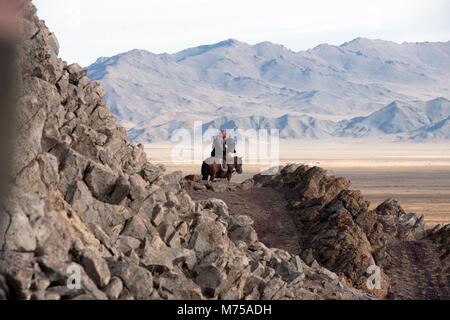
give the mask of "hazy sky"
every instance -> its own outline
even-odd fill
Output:
[[[172,53],[190,47],[218,42],[230,38],[253,44],[264,41],[282,44],[295,51],[311,48],[323,43],[340,44],[358,37],[364,37],[390,40],[398,42],[435,41],[450,41],[450,0],[444,0],[270,0],[87,0],[66,1],[56,0],[33,0],[39,11],[40,18],[45,20],[50,29],[56,33],[61,47],[61,56],[69,62],[77,62],[86,66],[102,56],[110,56],[136,48],[149,50],[155,53]]]

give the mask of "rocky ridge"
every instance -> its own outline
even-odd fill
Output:
[[[166,175],[163,168],[147,162],[143,147],[134,145],[129,141],[125,129],[117,125],[103,101],[106,91],[102,84],[88,79],[85,71],[77,64],[68,65],[58,57],[58,41],[36,14],[36,10],[30,0],[26,0],[24,10],[24,41],[20,49],[21,93],[16,117],[17,137],[15,147],[13,175],[14,181],[9,198],[2,204],[0,230],[0,298],[5,299],[368,299],[366,294],[349,286],[336,274],[318,265],[309,266],[299,257],[278,249],[270,249],[253,237],[233,239],[229,234],[241,228],[251,230],[252,221],[246,216],[230,216],[227,206],[221,201],[212,199],[194,202],[180,185],[181,173]],[[67,285],[71,270],[80,270],[81,289],[70,289]]]
[[[388,199],[374,210],[369,210],[370,203],[365,201],[360,191],[350,190],[351,183],[348,179],[331,176],[321,168],[302,165],[289,165],[280,169],[279,173],[271,175],[259,175],[245,183],[256,186],[270,186],[286,194],[292,216],[298,230],[299,242],[302,250],[301,256],[307,264],[317,262],[324,267],[347,279],[354,287],[367,290],[366,284],[369,277],[368,271],[370,266],[379,266],[382,271],[381,289],[374,291],[379,297],[402,298],[399,291],[404,291],[406,285],[427,287],[427,277],[440,278],[434,283],[428,283],[427,292],[418,290],[415,294],[405,297],[411,299],[450,298],[450,279],[448,253],[449,246],[448,239],[449,226],[439,226],[427,232],[422,216],[405,212],[396,200]],[[425,248],[430,252],[430,261],[412,261],[410,267],[405,267],[409,259],[414,260],[418,246]],[[399,253],[391,248],[402,244],[405,254],[412,250],[411,257],[401,258]],[[395,283],[390,285],[391,277],[398,278],[398,273],[406,272]],[[393,259],[399,259],[402,266],[396,265],[390,268]],[[422,273],[422,280],[420,284],[418,272],[414,274],[414,268]],[[441,252],[440,258],[430,251],[437,251]]]

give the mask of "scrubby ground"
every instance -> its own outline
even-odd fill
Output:
[[[398,241],[394,241],[387,244],[387,262],[384,266],[385,271],[391,280],[388,299],[425,299],[429,300],[446,299],[450,299],[450,277],[448,271],[440,261],[438,247],[430,241],[410,241],[404,242]]]

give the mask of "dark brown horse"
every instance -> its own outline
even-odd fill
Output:
[[[232,178],[233,171],[235,170],[238,174],[242,174],[243,170],[242,165],[242,159],[235,156],[233,164],[228,164],[228,168],[224,169],[221,164],[217,162],[213,157],[204,162],[203,161],[202,170],[203,181],[207,181],[210,176],[210,181],[214,181],[217,178],[221,179],[222,178],[226,178],[230,182]]]

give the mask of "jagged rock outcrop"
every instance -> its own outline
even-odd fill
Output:
[[[438,245],[440,253],[440,259],[446,262],[448,266],[448,270],[450,275],[450,224],[444,225],[441,224],[436,226],[432,229],[426,232],[426,239],[431,241]]]
[[[87,79],[85,70],[76,64],[68,65],[58,57],[58,40],[37,17],[35,7],[27,0],[24,9],[24,40],[20,51],[21,91],[16,124],[18,134],[15,144],[13,177],[16,182],[1,209],[5,217],[0,224],[0,298],[13,299],[366,299],[367,295],[346,285],[337,275],[317,265],[310,267],[299,258],[281,250],[268,248],[258,241],[247,217],[230,217],[226,204],[217,200],[194,202],[180,186],[181,173],[166,175],[163,168],[147,162],[143,147],[131,144],[124,128],[118,126],[102,100],[106,92],[103,84]],[[81,286],[70,276],[78,269]]]
[[[414,214],[406,214],[395,200],[390,199],[382,204],[375,210],[369,210],[369,203],[365,201],[359,191],[350,190],[350,181],[345,178],[337,178],[328,174],[321,168],[302,165],[288,165],[280,170],[278,174],[258,175],[253,178],[255,186],[270,186],[285,193],[298,231],[300,245],[303,250],[300,256],[308,263],[313,263],[315,259],[322,266],[345,277],[356,288],[367,290],[366,284],[369,277],[368,270],[370,266],[382,266],[385,253],[386,244],[390,241],[397,240],[402,241],[422,239],[425,233],[425,227],[423,221],[423,216],[419,218]],[[389,277],[382,272],[382,287],[373,291],[382,298],[387,295],[389,287]]]

